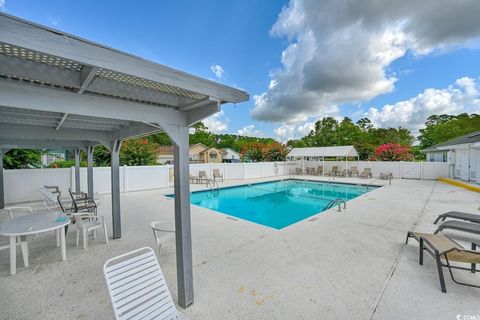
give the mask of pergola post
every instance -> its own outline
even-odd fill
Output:
[[[1,147],[0,149],[0,209],[3,209],[5,206],[4,183],[4,176],[3,159],[4,151]]]
[[[88,146],[87,149],[87,177],[88,193],[88,197],[92,199],[94,198],[93,179],[93,156],[94,146]]]
[[[113,234],[113,238],[116,239],[121,237],[121,223],[120,200],[120,180],[119,167],[120,163],[119,158],[119,154],[122,142],[121,140],[116,140],[112,142],[111,149],[111,187],[112,209],[112,216]]]
[[[189,128],[185,126],[176,126],[177,131],[175,139],[172,139],[174,143],[174,180],[175,202],[175,224],[176,246],[177,272],[178,298],[178,303],[181,307],[186,308],[194,303],[193,280],[192,250],[191,229],[190,202],[189,167]]]
[[[74,150],[75,156],[75,192],[77,193],[81,192],[80,185],[80,149],[76,149]]]

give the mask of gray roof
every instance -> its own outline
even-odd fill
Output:
[[[473,143],[480,142],[480,131],[475,131],[477,132],[472,132],[466,135],[458,137],[436,145],[430,147],[423,150],[421,151],[426,152],[439,151],[438,148],[443,147],[459,145],[468,144]]]

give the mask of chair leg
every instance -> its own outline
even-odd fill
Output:
[[[443,273],[441,261],[440,257],[438,253],[436,253],[436,257],[435,257],[437,264],[437,268],[439,276],[439,279],[441,287],[441,291],[444,293],[446,293],[446,287]]]
[[[106,244],[108,244],[108,238],[107,225],[105,224],[103,225],[104,229],[105,239]]]
[[[442,220],[442,215],[439,215],[434,222],[434,224],[438,224],[437,223],[441,218]],[[442,221],[446,220],[445,219],[445,218],[444,216]]]
[[[93,239],[96,239],[96,230],[94,230],[92,231],[93,235]]]
[[[422,265],[423,265],[423,257],[424,247],[423,240],[424,239],[420,238],[419,245],[419,264]]]
[[[87,249],[88,243],[88,233],[87,229],[83,229],[83,249]]]
[[[157,253],[158,259],[160,259],[160,255],[161,247],[163,245],[159,244],[158,243],[157,249]]]
[[[437,232],[439,232],[443,229],[440,227],[436,229],[434,233],[435,235],[439,233]]]

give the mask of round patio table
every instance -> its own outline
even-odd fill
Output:
[[[31,214],[12,218],[0,224],[0,236],[9,236],[10,246],[10,275],[16,275],[16,236],[24,236],[46,232],[53,231],[60,234],[60,243],[62,260],[66,260],[65,229],[64,227],[71,222],[69,217],[64,212],[34,212]],[[25,266],[28,267],[28,249],[27,249]]]

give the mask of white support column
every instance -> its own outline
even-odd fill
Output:
[[[120,199],[120,178],[119,167],[120,163],[119,158],[119,154],[122,142],[121,140],[116,140],[111,143],[111,187],[112,209],[112,218],[113,234],[113,238],[116,239],[121,237],[121,222]]]
[[[87,175],[88,193],[88,197],[92,199],[94,198],[93,177],[93,156],[94,146],[88,146],[87,149]]]
[[[166,131],[174,143],[174,180],[175,202],[175,224],[176,246],[177,274],[178,303],[181,307],[186,308],[194,303],[193,280],[192,250],[191,229],[190,204],[189,167],[189,128],[185,126],[176,126]]]
[[[75,149],[75,188],[75,192],[79,193],[81,191],[80,186],[80,149]]]
[[[2,209],[5,207],[5,203],[4,184],[4,175],[3,160],[4,150],[0,148],[0,209]]]

